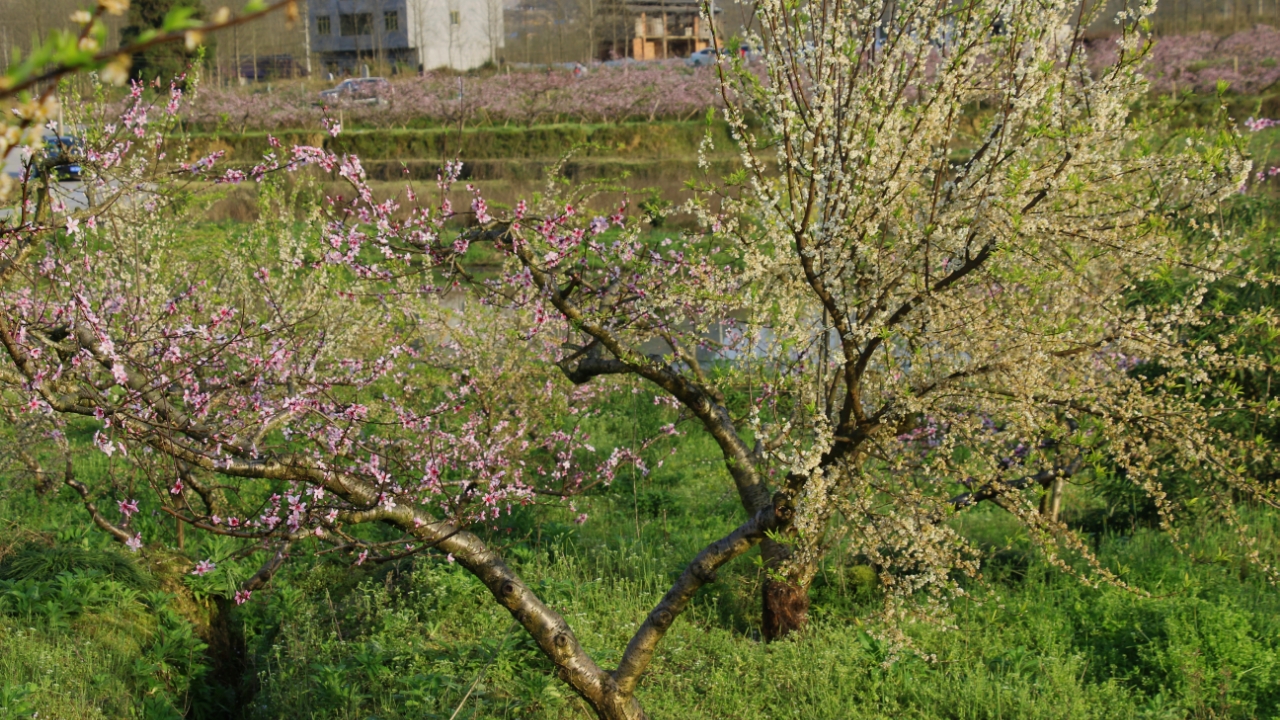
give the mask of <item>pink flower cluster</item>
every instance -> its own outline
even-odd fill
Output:
[[[1271,166],[1270,168],[1259,170],[1255,175],[1255,180],[1259,182],[1267,181],[1280,175],[1280,166]]]
[[[1250,117],[1244,121],[1244,126],[1249,130],[1253,132],[1258,132],[1273,127],[1280,127],[1280,120],[1264,118],[1256,118]]]
[[[597,452],[580,420],[592,411],[598,386],[561,391],[553,365],[538,363],[526,402],[512,405],[508,395],[520,382],[501,376],[509,356],[545,357],[558,351],[566,324],[527,275],[512,274],[493,299],[532,319],[533,333],[495,345],[489,330],[446,319],[426,324],[417,304],[400,309],[389,295],[375,332],[388,343],[331,348],[327,336],[276,298],[278,277],[299,273],[291,282],[305,283],[308,271],[332,264],[351,271],[352,284],[335,290],[336,301],[355,303],[396,288],[386,281],[421,264],[447,271],[473,240],[445,226],[462,212],[478,223],[494,222],[487,200],[471,186],[469,211],[456,212],[446,196],[463,168],[447,163],[437,179],[438,205],[417,202],[432,193],[408,189],[401,196],[376,195],[357,157],[308,146],[283,147],[275,140],[259,163],[237,168],[216,152],[186,164],[158,165],[152,160],[184,113],[192,94],[134,85],[120,117],[86,148],[85,183],[92,184],[124,167],[138,187],[160,187],[164,182],[217,184],[253,180],[314,165],[334,171],[352,190],[350,197],[328,197],[316,252],[308,262],[249,268],[237,294],[229,296],[219,280],[226,268],[175,270],[171,292],[146,297],[111,265],[111,254],[84,249],[111,240],[64,203],[51,208],[59,227],[72,227],[77,261],[50,260],[38,300],[28,289],[4,294],[18,324],[17,340],[38,376],[112,389],[95,411],[97,450],[124,462],[149,462],[151,436],[145,428],[167,427],[174,442],[215,473],[270,480],[253,498],[214,512],[194,475],[167,475],[155,491],[176,500],[187,521],[211,533],[253,541],[335,540],[354,512],[400,513],[412,507],[417,523],[492,524],[515,508],[552,498],[570,498],[595,485],[610,483],[625,465],[647,473],[639,448]],[[585,251],[638,257],[648,251],[636,241],[605,247],[598,238],[611,224],[624,224],[623,209],[584,228],[573,207],[565,206],[529,223],[560,264],[582,263]],[[46,352],[28,328],[76,326],[79,349],[68,359]],[[670,274],[641,280],[645,283],[669,282],[671,275],[710,271],[673,250],[652,258]],[[274,477],[262,458],[287,456],[297,475]],[[118,501],[125,528],[139,509],[136,499]],[[190,574],[203,577],[217,567],[209,558],[196,563]],[[159,191],[139,205],[149,213],[166,197]],[[121,533],[131,550],[142,549],[142,535]],[[567,420],[546,433],[544,413]],[[346,478],[368,494],[352,493],[334,478]],[[340,122],[326,122],[329,134],[341,133]],[[508,317],[495,309],[492,323]]]

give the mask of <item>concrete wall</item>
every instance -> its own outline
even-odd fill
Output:
[[[496,57],[495,48],[500,48],[503,40],[503,0],[310,0],[308,29],[311,34],[311,49],[324,67],[335,64],[348,71],[355,69],[362,60],[383,59],[431,69],[445,67],[463,70],[475,68]],[[368,34],[342,36],[341,16],[369,13],[372,26]],[[398,12],[398,29],[386,30],[385,13]],[[329,34],[319,34],[320,17],[329,17]]]
[[[501,0],[407,0],[413,35],[411,41],[418,50],[420,62],[426,70],[444,67],[458,69],[472,69],[496,58],[498,48],[503,45],[503,5]]]

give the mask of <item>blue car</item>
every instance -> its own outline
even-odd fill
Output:
[[[80,139],[68,136],[44,136],[44,154],[33,166],[33,177],[39,177],[41,170],[47,169],[51,177],[60,181],[79,181],[83,175],[79,157],[83,152],[83,143]]]

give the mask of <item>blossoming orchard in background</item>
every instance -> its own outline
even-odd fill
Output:
[[[386,105],[354,105],[330,109],[365,127],[398,127],[429,122],[449,124],[463,120],[468,126],[512,123],[526,125],[560,122],[591,123],[693,118],[723,104],[718,92],[714,67],[688,68],[679,60],[630,64],[618,67],[598,66],[582,77],[562,68],[517,68],[492,74],[463,76],[447,73],[429,73],[423,77],[393,77]],[[1222,38],[1209,34],[1159,37],[1144,66],[1152,91],[1163,94],[1178,92],[1213,93],[1219,82],[1228,82],[1234,92],[1249,94],[1273,88],[1280,79],[1280,28],[1260,26]],[[325,112],[314,89],[307,84],[284,81],[267,88],[206,88],[185,115],[202,128],[284,129],[314,127]],[[1089,62],[1097,70],[1116,60],[1117,39],[1088,40]]]
[[[507,124],[529,125],[562,122],[594,123],[662,119],[688,119],[701,114],[716,103],[715,77],[712,68],[686,68],[680,61],[635,64],[623,67],[600,67],[581,77],[562,69],[519,69],[506,73],[471,76],[429,72],[425,77],[394,78],[385,104],[322,107],[311,83],[289,82],[274,83],[270,92],[261,86],[249,92],[243,88],[206,88],[185,115],[202,128],[260,129],[313,128],[325,113],[341,113],[351,122],[373,127],[396,127],[426,123]]]

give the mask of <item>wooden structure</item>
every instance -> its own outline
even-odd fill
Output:
[[[697,51],[710,47],[712,43],[711,28],[700,14],[702,4],[700,0],[645,0],[625,5],[627,13],[633,20],[629,56],[636,60],[647,60],[686,57]]]

